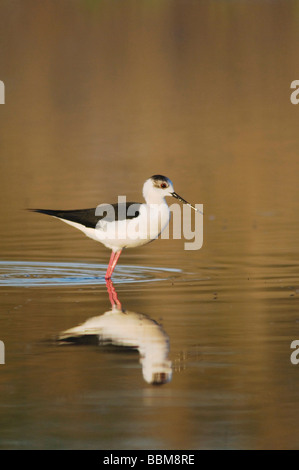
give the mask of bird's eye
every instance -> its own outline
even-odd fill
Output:
[[[163,189],[167,188],[167,184],[165,183],[161,183],[160,187]]]

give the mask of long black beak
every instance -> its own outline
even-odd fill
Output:
[[[191,204],[176,193],[174,192],[172,192],[171,195],[175,198],[187,205],[197,212],[203,215],[204,214],[195,207]]]

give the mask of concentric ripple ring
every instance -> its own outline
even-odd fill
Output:
[[[101,264],[62,262],[47,262],[25,261],[0,261],[0,286],[23,287],[49,286],[66,285],[94,285],[105,284],[105,280],[106,264]],[[175,277],[180,275],[181,269],[161,268],[137,266],[120,265],[114,275],[114,281],[119,283],[146,282],[158,281]]]

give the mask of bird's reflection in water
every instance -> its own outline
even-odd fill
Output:
[[[109,344],[118,346],[134,348],[139,352],[144,380],[148,383],[157,385],[166,383],[170,381],[172,377],[172,366],[171,362],[168,358],[169,348],[169,339],[166,333],[158,323],[146,315],[124,309],[119,301],[111,280],[107,280],[106,283],[112,308],[108,311],[101,315],[90,318],[84,323],[80,325],[62,332],[59,336],[59,340],[76,343],[93,336],[97,338],[98,344],[102,345]]]

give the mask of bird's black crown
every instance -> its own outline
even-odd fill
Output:
[[[166,177],[162,175],[155,175],[151,177],[152,180],[157,181],[163,181],[168,183],[169,181],[170,180]]]
[[[151,177],[151,179],[153,182],[153,186],[157,188],[164,189],[169,187],[171,183],[171,181],[166,177],[162,175],[155,175]]]

